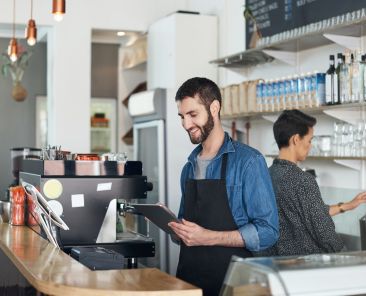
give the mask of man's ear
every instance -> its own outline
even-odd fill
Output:
[[[211,104],[210,107],[210,111],[213,117],[217,116],[217,118],[220,110],[220,104],[218,100],[214,100]]]

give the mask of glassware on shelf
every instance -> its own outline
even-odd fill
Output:
[[[318,141],[319,151],[321,156],[330,156],[331,150],[331,136],[327,135],[321,135],[323,136],[318,136]]]
[[[354,125],[349,123],[335,122],[332,140],[332,155],[336,156],[345,157],[362,157],[366,156],[366,123],[364,120],[360,120]]]

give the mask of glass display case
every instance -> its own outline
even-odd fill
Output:
[[[249,258],[245,259],[233,256],[227,272],[221,292],[221,296],[256,295],[317,295],[321,296],[332,295],[366,295],[366,284],[364,277],[366,270],[366,252],[361,251],[359,252],[349,252],[333,254],[322,254],[302,256],[278,257],[267,257]]]

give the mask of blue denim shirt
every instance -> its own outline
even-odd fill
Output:
[[[207,168],[206,175],[206,179],[220,179],[222,157],[224,153],[228,153],[226,178],[226,184],[229,204],[235,222],[248,250],[253,251],[258,251],[263,250],[271,246],[277,241],[279,234],[279,228],[278,215],[274,193],[267,166],[263,157],[257,150],[236,141],[232,141],[226,132],[225,135],[225,140],[217,155],[213,159]],[[189,158],[182,171],[181,178],[181,182],[182,196],[184,196],[185,188],[185,183],[187,179],[194,179],[194,175],[196,164],[196,159],[202,148],[201,144],[194,149]],[[182,197],[178,217],[183,219],[184,204],[184,200]]]

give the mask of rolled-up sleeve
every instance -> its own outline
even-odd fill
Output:
[[[245,243],[246,248],[251,251],[259,251],[271,247],[277,241],[279,234],[279,229],[278,214],[275,197],[268,169],[264,159],[262,155],[256,155],[251,160],[243,173],[243,184],[244,188],[243,193],[243,204],[248,216],[248,223],[238,228]]]

